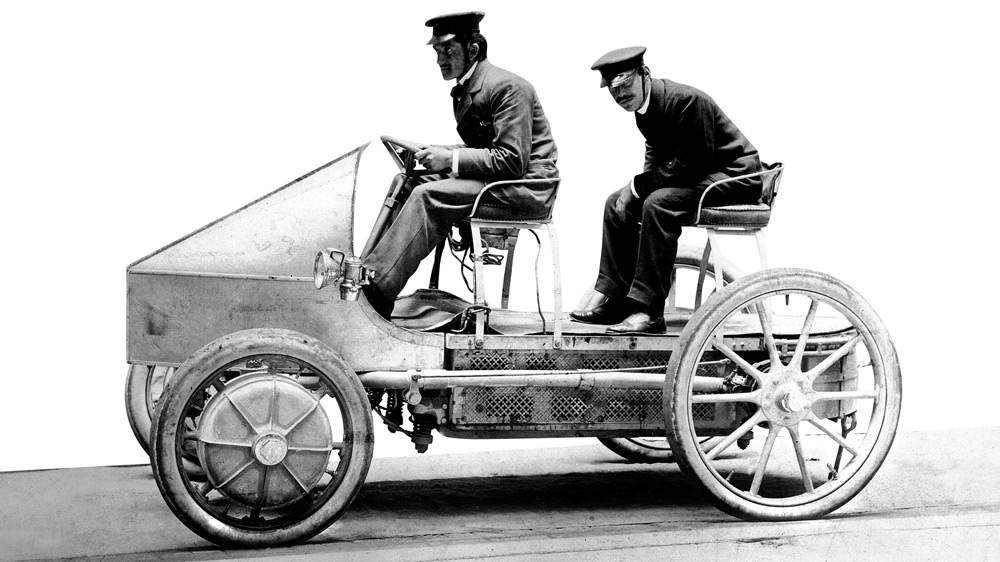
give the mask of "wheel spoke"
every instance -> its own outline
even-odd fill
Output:
[[[210,445],[233,447],[242,448],[251,448],[253,444],[248,443],[233,441],[212,440],[203,438],[199,439],[202,443]]]
[[[811,333],[812,326],[815,319],[818,308],[819,302],[815,300],[811,300],[810,306],[803,324],[802,330],[791,360],[789,365],[796,366],[801,365],[807,342]]]
[[[300,424],[311,414],[313,413],[320,404],[319,401],[316,401],[297,419],[293,422],[290,425],[285,431],[284,429],[283,435],[287,436]]]
[[[837,443],[841,447],[856,457],[858,453],[846,440],[844,437],[832,431],[821,422],[823,421],[811,412],[807,419],[810,423],[822,431]]]
[[[302,480],[292,469],[286,462],[282,461],[281,465],[285,470],[291,477],[300,488],[305,492],[310,492],[309,488],[304,484]]]
[[[249,460],[238,468],[233,471],[232,474],[219,483],[218,488],[222,488],[228,484],[247,470],[256,463],[254,460]]]
[[[261,520],[260,515],[265,499],[265,492],[272,467],[265,465],[263,474],[259,481],[257,490],[256,503],[251,512],[251,518]]]
[[[771,363],[772,369],[782,365],[780,358],[774,339],[771,320],[772,316],[766,300],[754,304],[760,322],[766,346]]]
[[[286,449],[289,451],[293,451],[307,453],[328,453],[334,450],[330,447],[298,447],[290,446]]]
[[[847,391],[819,392],[815,393],[814,401],[846,400],[851,399],[877,399],[879,394],[878,390],[864,391],[857,390],[859,391]]]
[[[717,456],[723,452],[740,438],[747,433],[758,423],[764,419],[763,414],[759,409],[753,416],[709,451],[705,454],[708,460],[714,460]]]
[[[823,373],[835,363],[851,352],[858,343],[862,340],[862,336],[858,334],[838,349],[832,354],[827,357],[820,363],[806,373],[807,378],[810,382],[814,382],[817,377]]]
[[[788,426],[789,433],[792,441],[796,458],[803,480],[804,485],[807,493],[813,493],[814,489],[813,484],[808,472],[804,455],[802,449],[801,440],[797,426]]]
[[[226,399],[234,408],[252,429],[255,433],[259,434],[263,432],[263,428],[258,427],[251,419],[249,415],[245,412],[243,410],[239,404],[232,399],[230,395],[226,394],[228,395],[224,395]]]
[[[771,454],[773,446],[781,430],[781,426],[772,425],[769,430],[754,476],[750,490],[751,495],[759,495],[759,491],[764,475],[767,463]]]
[[[190,462],[196,465],[200,465],[200,459],[195,452],[182,449],[180,453],[181,458]]]
[[[763,385],[764,374],[753,366],[729,347],[722,342],[720,338],[714,338],[710,341],[710,345],[720,352],[739,366],[745,372],[753,377],[759,385]]]
[[[758,390],[747,393],[708,394],[693,394],[691,397],[691,403],[723,403],[748,402],[760,405],[760,398],[761,392]]]
[[[207,497],[207,495],[215,488],[211,483],[207,481],[200,486],[198,491],[203,497]]]
[[[277,406],[279,394],[277,386],[277,379],[272,382],[272,394],[269,407],[268,420],[268,429],[274,430],[277,411]]]

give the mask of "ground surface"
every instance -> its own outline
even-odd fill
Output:
[[[1000,469],[1000,426],[978,430],[900,433],[887,461],[870,485],[846,506],[823,520],[789,523],[748,523],[721,513],[672,465],[637,465],[624,462],[591,439],[581,439],[579,447],[382,459],[376,459],[360,496],[342,519],[312,541],[295,547],[254,551],[222,551],[192,533],[171,514],[160,496],[148,466],[85,468],[0,474],[0,561],[71,559],[111,561],[126,560],[272,560],[285,562],[315,560],[438,560],[482,558],[512,560],[659,560],[693,556],[722,560],[1000,560],[1000,489],[995,482]]]

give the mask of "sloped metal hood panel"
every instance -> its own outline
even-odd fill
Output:
[[[326,247],[334,247],[349,252],[353,250],[353,194],[358,166],[366,144],[322,167],[307,174],[214,222],[132,264],[128,270],[135,272],[164,272],[197,274],[281,277],[312,277],[313,261],[317,251]]]
[[[128,363],[179,365],[197,349],[222,336],[250,328],[283,328],[313,336],[336,351],[357,371],[418,368],[441,368],[443,364],[443,335],[408,331],[383,320],[363,298],[356,301],[341,301],[336,286],[317,291],[313,283],[313,262],[316,252],[330,246],[349,252],[353,249],[353,205],[356,174],[365,145],[349,153],[130,265],[127,272],[126,352]]]

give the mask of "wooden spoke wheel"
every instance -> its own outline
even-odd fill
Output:
[[[745,276],[711,297],[691,318],[668,365],[664,401],[669,441],[683,471],[697,479],[718,506],[732,515],[753,520],[792,520],[820,517],[842,506],[864,488],[884,461],[894,438],[901,405],[901,373],[895,349],[886,328],[868,304],[853,289],[826,274],[800,269],[776,269]]]
[[[202,348],[183,364],[157,405],[152,428],[152,465],[157,484],[170,509],[194,532],[220,545],[258,547],[296,543],[316,535],[341,516],[360,489],[370,465],[373,448],[373,432],[369,404],[362,385],[350,367],[335,352],[313,338],[287,330],[257,329],[230,334]],[[192,463],[203,469],[203,477],[189,470]]]

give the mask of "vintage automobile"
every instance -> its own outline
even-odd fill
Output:
[[[400,299],[391,322],[378,315],[362,295],[368,271],[354,250],[354,186],[365,145],[128,266],[126,407],[136,438],[149,451],[156,482],[169,508],[194,532],[220,545],[259,547],[300,542],[320,533],[345,512],[365,480],[373,452],[373,413],[395,433],[407,436],[421,452],[432,442],[432,432],[456,438],[597,437],[614,452],[638,462],[676,461],[724,511],[749,520],[792,520],[820,517],[844,505],[869,482],[886,457],[894,436],[901,405],[901,374],[894,346],[882,321],[852,288],[828,275],[803,269],[768,269],[742,276],[710,249],[723,227],[726,208],[700,210],[701,225],[714,225],[706,250],[681,249],[676,278],[690,277],[697,297],[685,306],[671,296],[665,334],[610,334],[600,327],[563,318],[557,270],[552,312],[507,310],[506,282],[502,307],[490,307],[484,295],[482,224],[473,225],[474,303],[437,289],[437,267],[430,287]],[[389,209],[406,177],[420,173],[407,143],[384,136],[383,143],[400,168],[366,247],[371,248],[391,219]],[[782,167],[764,170],[765,197],[745,231],[758,231],[768,220]],[[493,222],[508,249],[520,229],[553,226],[549,219],[521,224],[509,218]]]

